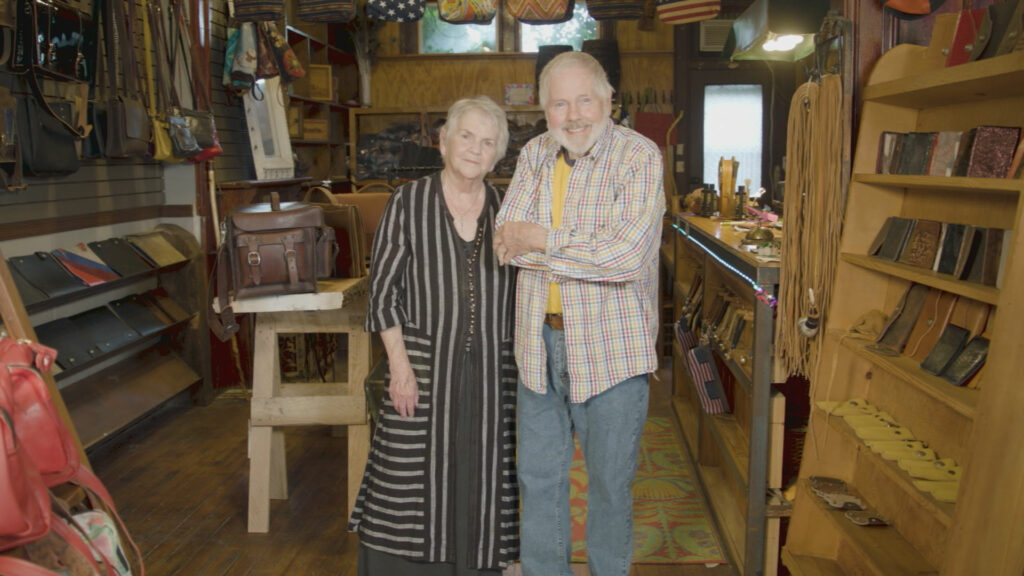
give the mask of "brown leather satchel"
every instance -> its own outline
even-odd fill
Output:
[[[315,292],[317,279],[329,278],[333,273],[337,244],[333,228],[325,225],[323,212],[320,207],[298,202],[281,203],[277,192],[272,192],[270,203],[253,204],[236,209],[228,220],[226,240],[231,267],[233,292],[236,299],[258,296]]]
[[[239,327],[228,298],[229,286],[236,299],[258,296],[294,294],[316,292],[318,279],[332,277],[338,247],[333,228],[326,226],[322,209],[303,202],[281,203],[278,192],[271,192],[271,203],[255,204],[239,207],[225,220],[225,233],[215,264],[216,291],[219,310],[213,310],[212,301],[208,318],[209,327],[221,341],[225,341],[238,331]]]
[[[335,262],[335,273],[338,278],[360,278],[367,275],[366,244],[362,217],[358,206],[344,202],[324,186],[315,186],[307,190],[303,201],[323,209],[325,224],[333,229],[339,248]],[[353,195],[347,194],[341,198],[351,197]],[[318,203],[313,199],[324,200]]]

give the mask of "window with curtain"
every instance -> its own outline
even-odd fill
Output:
[[[735,158],[739,163],[737,186],[743,184],[746,179],[751,179],[751,188],[756,191],[761,185],[763,146],[763,95],[762,86],[756,85],[706,85],[704,93],[703,143],[703,172],[705,182],[712,182],[718,187],[718,165],[721,158]]]

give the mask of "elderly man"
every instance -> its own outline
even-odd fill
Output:
[[[589,475],[587,539],[590,572],[596,576],[627,575],[633,548],[631,483],[635,475],[639,442],[647,412],[649,375],[656,369],[658,254],[664,208],[661,151],[646,137],[610,122],[612,89],[599,62],[583,52],[566,52],[553,59],[540,74],[540,97],[550,131],[533,139],[523,149],[496,224],[494,248],[500,261],[520,268],[516,298],[515,353],[520,372],[517,406],[518,476],[522,503],[521,556],[525,576],[570,576],[569,470],[574,452],[573,434],[579,438]]]

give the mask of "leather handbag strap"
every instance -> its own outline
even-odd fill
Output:
[[[325,186],[316,186],[308,188],[303,198],[303,202],[314,202],[313,197],[318,196],[322,197],[326,203],[333,205],[341,205],[341,204],[332,192],[330,192]]]
[[[220,341],[226,341],[238,332],[240,328],[228,298],[229,282],[228,272],[230,268],[228,257],[227,247],[230,243],[230,225],[218,251],[214,263],[214,270],[210,273],[216,279],[217,297],[219,312],[213,310],[212,301],[207,315],[209,328]]]

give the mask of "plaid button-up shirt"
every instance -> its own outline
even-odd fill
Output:
[[[655,344],[659,322],[657,299],[659,250],[664,206],[662,153],[654,143],[633,130],[610,123],[589,154],[576,160],[570,177],[561,227],[548,232],[546,254],[531,252],[515,258],[511,263],[521,268],[517,283],[515,330],[515,353],[524,386],[540,393],[546,392],[547,359],[542,333],[549,282],[557,282],[561,289],[571,403],[580,403],[630,377],[655,371],[658,365]],[[495,225],[523,220],[551,228],[551,185],[560,145],[547,133],[532,139],[523,149]]]

